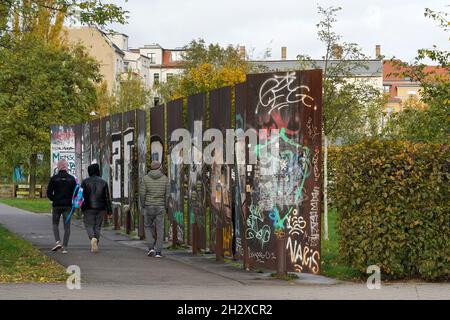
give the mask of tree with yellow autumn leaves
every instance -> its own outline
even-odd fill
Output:
[[[167,102],[171,100],[179,98],[225,86],[233,85],[245,81],[246,75],[251,70],[246,61],[239,54],[238,49],[232,46],[222,47],[218,44],[212,44],[206,45],[203,39],[190,41],[189,45],[184,47],[183,64],[184,70],[182,74],[172,77],[165,83],[161,83],[156,86],[156,89],[163,102]]]

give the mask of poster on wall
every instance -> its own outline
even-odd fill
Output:
[[[75,134],[74,127],[65,125],[50,125],[51,133],[51,175],[57,174],[57,161],[64,159],[68,162],[68,169],[70,174],[74,175],[76,174],[75,139]]]
[[[288,271],[315,273],[320,273],[320,224],[321,164],[322,75],[320,70],[255,74],[247,76],[247,90],[246,129],[255,129],[258,133],[258,141],[256,145],[250,145],[250,151],[256,155],[256,163],[247,165],[247,177],[246,193],[248,212],[246,223],[246,239],[248,243],[249,260],[252,266],[263,266],[270,269],[276,269],[280,253],[277,249],[277,244],[283,242],[286,254],[286,263]]]

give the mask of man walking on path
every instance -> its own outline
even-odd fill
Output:
[[[77,184],[75,177],[68,173],[68,165],[66,160],[63,159],[58,161],[57,166],[58,173],[52,176],[48,184],[47,192],[47,196],[52,202],[52,217],[53,231],[56,242],[56,246],[51,249],[55,252],[61,249],[63,254],[67,254],[67,248],[70,236],[70,217],[66,224],[65,222],[67,217],[71,210],[73,194]],[[64,233],[63,243],[61,245],[59,230],[59,223],[62,214],[63,217]]]
[[[88,167],[89,178],[83,180],[81,187],[83,188],[83,195],[84,201],[82,207],[82,211],[84,215],[84,222],[86,230],[91,241],[91,252],[98,252],[98,243],[100,238],[101,226],[104,218],[105,210],[108,215],[112,215],[111,202],[109,192],[108,183],[100,177],[100,168],[98,164],[93,164]]]
[[[144,177],[139,189],[141,204],[144,208],[143,212],[144,220],[145,234],[149,244],[148,256],[156,255],[154,256],[160,258],[163,244],[163,235],[164,217],[165,211],[168,206],[169,194],[170,196],[169,182],[167,177],[161,170],[161,163],[157,161],[153,161],[151,164],[151,169],[148,174]],[[156,244],[152,228],[155,223],[156,227]]]

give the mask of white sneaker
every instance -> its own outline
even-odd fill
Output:
[[[63,248],[62,250],[62,254],[67,254],[68,252],[66,248]]]
[[[155,250],[154,249],[150,249],[149,251],[148,249],[147,256],[153,256],[155,254]]]
[[[57,241],[56,244],[56,246],[52,248],[52,251],[55,252],[62,248],[63,248],[59,241]]]
[[[96,252],[98,251],[98,247],[97,242],[98,242],[96,238],[92,238],[91,241],[91,252]]]

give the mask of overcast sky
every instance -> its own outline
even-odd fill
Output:
[[[139,47],[147,44],[158,43],[165,48],[182,47],[193,39],[203,38],[207,43],[213,42],[223,45],[245,45],[253,60],[262,57],[266,48],[272,48],[272,59],[280,59],[281,47],[286,45],[288,59],[295,59],[298,53],[307,54],[319,59],[323,54],[323,47],[317,40],[316,25],[320,19],[317,13],[317,4],[324,6],[340,6],[344,9],[339,12],[336,27],[344,41],[358,43],[367,55],[374,56],[376,43],[381,45],[382,54],[388,57],[394,56],[408,61],[414,57],[418,48],[426,48],[436,44],[441,48],[449,49],[449,38],[432,20],[423,16],[426,7],[439,11],[449,11],[449,0],[319,0],[315,1],[303,0],[127,0],[111,0],[129,12],[129,23],[125,25],[113,25],[112,28],[129,36],[130,47]]]

